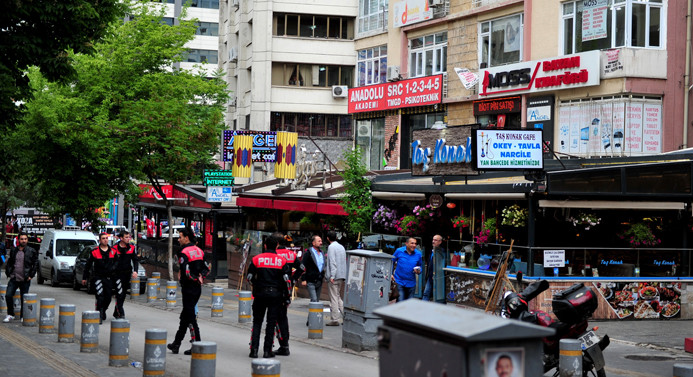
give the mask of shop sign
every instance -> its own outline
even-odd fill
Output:
[[[582,41],[585,42],[598,39],[607,38],[607,20],[608,0],[583,0],[582,31]]]
[[[209,169],[205,169],[203,173],[203,186],[234,186],[234,178],[232,170]]]
[[[473,136],[475,145],[474,154],[475,167],[480,170],[543,170],[542,146],[542,130],[510,130],[476,129]]]
[[[454,69],[463,85],[467,90],[471,90],[474,86],[478,84],[479,78],[477,74],[473,72],[466,68],[459,68],[455,67]]]
[[[443,75],[436,75],[392,82],[349,89],[349,94],[348,113],[354,113],[376,111],[437,104],[442,102]]]
[[[551,120],[551,116],[552,108],[551,106],[542,106],[538,107],[527,107],[527,122],[531,122],[546,121]]]
[[[224,130],[222,138],[223,140],[222,149],[223,161],[228,162],[234,162],[234,157],[233,144],[235,135],[249,135],[253,137],[252,157],[252,161],[257,162],[275,162],[276,156],[276,149],[277,145],[276,140],[276,131],[270,131],[236,130]]]
[[[429,4],[429,0],[401,0],[393,5],[393,9],[394,13],[393,18],[393,24],[395,28],[422,22],[433,18],[433,12]]]
[[[33,214],[16,214],[17,220],[19,223],[22,231],[29,233],[43,234],[47,229],[56,228],[53,219],[47,214],[35,213]]]
[[[472,150],[471,129],[468,125],[458,127],[449,127],[441,130],[435,129],[414,130],[411,154],[412,161],[412,175],[418,176],[435,175],[474,175],[479,174],[472,169]]]
[[[151,185],[139,184],[138,187],[144,191],[138,197],[142,198],[162,199],[155,189]],[[171,198],[173,190],[171,185],[162,185],[161,188],[167,198]]]
[[[435,209],[440,208],[443,202],[443,198],[441,195],[437,194],[432,194],[429,199],[429,203],[431,206],[431,207]]]
[[[473,111],[475,116],[486,115],[492,115],[512,113],[518,113],[521,109],[521,97],[517,96],[518,97],[511,97],[498,99],[475,101],[473,103]]]
[[[544,250],[544,268],[551,268],[558,267],[560,268],[565,267],[566,262],[565,261],[565,250]]]
[[[600,51],[595,50],[551,59],[531,61],[494,67],[480,70],[479,96],[490,96],[541,92],[599,85],[600,81]]]
[[[232,202],[232,187],[209,186],[211,187],[207,187],[206,196],[206,201],[210,203],[215,202],[215,203],[222,202]]]

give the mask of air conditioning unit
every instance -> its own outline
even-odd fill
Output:
[[[443,5],[445,0],[429,0],[430,7],[431,6],[438,6]]]
[[[396,81],[400,79],[400,75],[399,71],[400,67],[398,66],[388,66],[387,69],[387,80],[390,81]]]
[[[335,85],[333,86],[332,87],[332,94],[334,98],[346,98],[348,95],[348,86]]]
[[[231,99],[230,98],[229,105],[230,106],[236,107],[237,105],[237,97],[235,97]]]
[[[231,47],[229,50],[229,61],[232,62],[237,62],[238,58],[238,52],[236,48],[235,47]]]
[[[239,0],[233,0],[233,3],[232,3],[234,7],[238,9],[239,7]]]
[[[362,124],[358,126],[357,131],[357,136],[360,137],[370,137],[371,135],[371,125],[369,124]]]

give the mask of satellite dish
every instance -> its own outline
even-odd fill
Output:
[[[490,266],[491,262],[491,258],[490,257],[486,255],[482,255],[477,261],[477,265],[479,269],[486,270],[488,270]]]

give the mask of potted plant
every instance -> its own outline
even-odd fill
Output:
[[[460,228],[460,229],[469,227],[471,223],[471,218],[467,216],[461,215],[460,216],[454,217],[451,220],[452,223],[454,228]]]
[[[528,209],[522,208],[517,204],[513,204],[512,206],[506,207],[502,210],[502,218],[501,225],[509,226],[518,228],[526,226],[527,222],[528,214]]]
[[[577,228],[581,228],[587,231],[596,226],[600,224],[601,218],[597,217],[595,214],[591,213],[579,212],[577,216],[569,218],[568,221],[572,222],[573,226]]]
[[[478,234],[474,236],[475,242],[481,246],[486,246],[490,242],[494,241],[496,238],[497,226],[497,222],[495,218],[489,218],[484,221],[481,229]],[[501,239],[503,236],[499,233],[497,238]]]
[[[645,217],[642,222],[628,224],[627,229],[619,235],[619,239],[626,239],[631,247],[650,246],[655,246],[661,243],[661,240],[654,233],[649,223],[653,220]]]
[[[419,235],[424,232],[426,223],[435,218],[437,210],[430,205],[420,206],[416,205],[413,210],[412,214],[406,215],[401,218],[396,226],[397,231],[404,236],[410,236]]]
[[[399,218],[396,211],[387,207],[379,204],[373,216],[373,224],[381,227],[385,230],[394,230],[399,222]]]

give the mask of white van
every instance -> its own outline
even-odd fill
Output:
[[[97,237],[91,232],[79,230],[64,230],[48,229],[44,234],[39,251],[39,267],[37,275],[38,284],[42,284],[46,280],[50,280],[52,286],[56,286],[61,282],[73,282],[75,260],[78,254],[85,249],[93,249],[98,246]]]
[[[118,241],[117,236],[121,231],[125,231],[128,232],[128,230],[125,226],[121,225],[105,225],[105,226],[99,228],[99,233],[106,232],[109,236],[109,246],[112,246]]]

